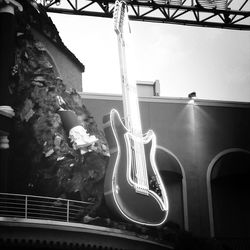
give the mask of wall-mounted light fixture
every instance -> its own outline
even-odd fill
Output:
[[[192,92],[188,94],[188,98],[190,99],[189,102],[190,104],[194,104],[194,100],[196,97],[196,92]]]
[[[192,99],[196,97],[196,92],[192,92],[187,96],[191,99]]]

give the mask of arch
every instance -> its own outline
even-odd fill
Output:
[[[62,78],[58,65],[57,67],[57,64],[53,57],[51,53],[48,49],[49,48],[45,48],[45,51],[48,57],[48,59],[52,66],[53,66],[54,72],[58,78],[59,77],[61,80]]]
[[[61,79],[62,79],[62,75],[60,71],[60,69],[57,64],[53,56],[53,54],[51,51],[53,50],[53,46],[51,46],[51,42],[49,42],[48,38],[43,34],[39,31],[31,27],[32,33],[35,39],[38,43],[38,46],[41,47],[44,53],[47,56],[48,60],[53,67],[55,75]]]
[[[181,178],[182,189],[182,193],[183,211],[184,227],[185,231],[189,229],[188,216],[187,196],[187,185],[185,172],[183,167],[176,155],[169,150],[164,147],[160,146],[157,145],[157,150],[156,157],[157,159],[157,154],[161,151],[166,153],[171,157],[172,157],[175,162],[177,163],[178,167],[178,169],[175,165],[175,167],[171,166],[168,172],[168,173],[172,172],[177,178]],[[160,171],[163,169],[159,169]],[[170,205],[171,207],[171,204]]]
[[[206,180],[207,182],[207,187],[208,207],[209,216],[210,230],[210,235],[211,237],[215,237],[215,230],[214,219],[213,202],[212,191],[211,178],[215,179],[216,178],[215,174],[214,176],[212,176],[212,172],[214,167],[219,160],[223,158],[223,157],[232,153],[243,153],[248,155],[249,157],[250,155],[250,151],[244,149],[238,148],[230,148],[225,150],[224,150],[219,153],[213,158],[208,167]],[[223,174],[225,173],[221,174],[219,175],[225,175]],[[217,175],[218,177],[218,172]]]

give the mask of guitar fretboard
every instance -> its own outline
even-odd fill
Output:
[[[126,9],[127,8],[125,2],[121,1],[116,3],[123,5],[119,7],[117,19],[118,25],[116,22],[115,29],[118,40],[118,45],[120,65],[121,79],[123,99],[123,106],[124,112],[125,124],[129,132],[133,137],[133,145],[132,145],[134,154],[132,157],[133,162],[132,164],[136,182],[136,186],[135,187],[137,191],[142,193],[147,194],[148,190],[148,180],[143,139],[139,106],[136,82],[133,76],[128,74],[133,74],[132,70],[129,73],[127,65],[130,66],[132,61],[131,54],[131,35],[128,17]]]

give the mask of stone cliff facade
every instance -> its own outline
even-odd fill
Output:
[[[17,27],[17,31],[15,55],[15,64],[12,70],[12,81],[10,87],[14,101],[13,107],[15,111],[15,116],[13,119],[13,127],[10,137],[10,147],[9,190],[13,192],[17,192],[57,197],[62,197],[70,199],[79,199],[85,201],[91,201],[96,205],[88,212],[94,216],[95,208],[99,206],[101,202],[103,194],[103,181],[109,154],[107,142],[102,132],[98,129],[94,118],[85,106],[79,94],[73,89],[68,89],[64,82],[58,77],[52,61],[47,51],[41,42],[34,39],[28,21],[27,23],[24,17]],[[99,140],[89,149],[84,153],[79,149],[74,149],[68,133],[65,129],[59,113],[60,105],[58,101],[58,97],[62,98],[65,108],[74,112],[76,116],[80,126],[84,127],[89,135],[94,135]]]

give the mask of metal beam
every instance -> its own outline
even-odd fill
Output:
[[[250,30],[250,0],[171,0],[133,0],[128,2],[128,11],[130,20],[141,21],[186,25],[239,30]],[[101,17],[112,18],[114,5],[115,0],[35,0],[44,6],[47,12],[59,13],[77,15],[81,15]]]

